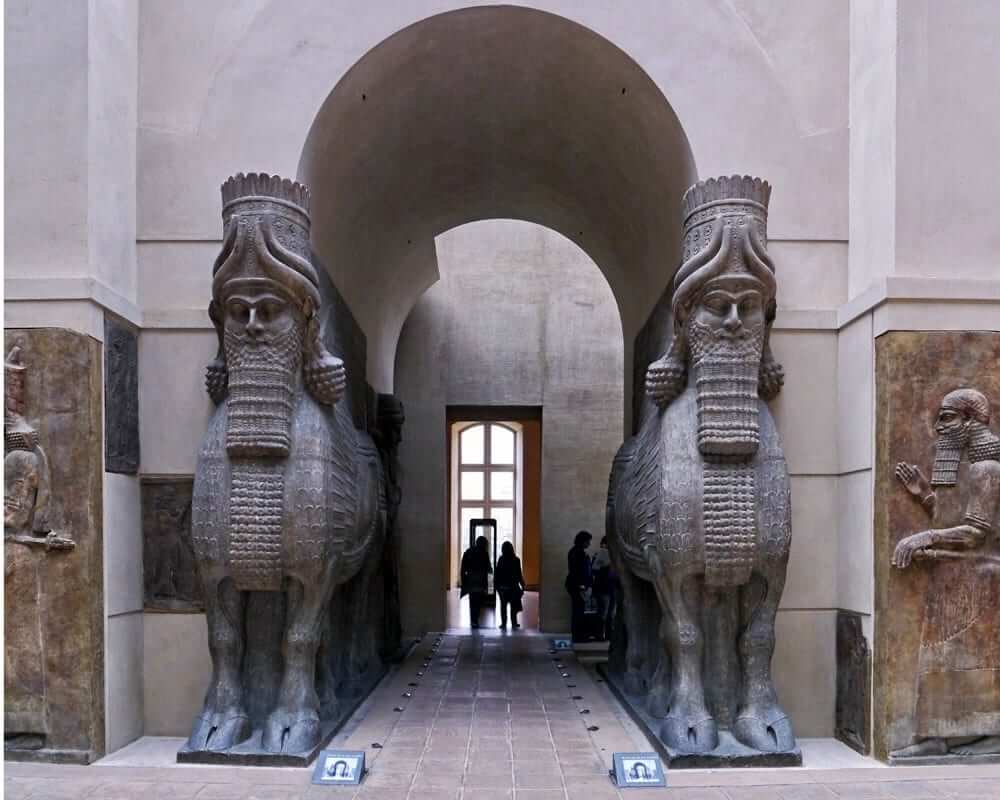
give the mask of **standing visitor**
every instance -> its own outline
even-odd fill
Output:
[[[572,609],[572,641],[577,642],[586,641],[584,625],[584,617],[586,602],[586,594],[592,587],[593,582],[592,577],[591,562],[588,552],[593,536],[587,531],[583,530],[576,535],[573,546],[568,553],[568,573],[565,584],[567,590],[571,597]]]
[[[603,536],[600,543],[600,547],[592,559],[593,592],[601,622],[601,641],[609,641],[611,634],[616,604],[616,589],[617,577],[614,572],[608,548],[607,536]]]
[[[501,620],[500,629],[506,629],[508,614],[508,604],[510,608],[512,629],[518,629],[517,614],[523,609],[522,598],[525,588],[520,559],[515,554],[513,544],[506,540],[501,547],[502,554],[497,562],[494,579],[494,584],[500,598],[500,612]]]
[[[488,590],[488,577],[492,570],[489,554],[488,541],[485,537],[481,536],[475,540],[475,544],[466,550],[463,556],[461,566],[461,596],[469,595],[471,627],[475,630],[479,628],[479,620],[482,606]]]

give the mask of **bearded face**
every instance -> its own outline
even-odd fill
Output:
[[[251,280],[231,289],[223,304],[223,345],[228,372],[228,414],[227,451],[232,456],[288,456],[292,413],[300,380],[305,330],[305,320],[301,310],[269,282]]]
[[[956,484],[959,465],[964,451],[969,442],[971,421],[958,410],[945,406],[940,408],[935,423],[935,430],[938,435],[931,484],[947,486]]]
[[[751,275],[724,275],[706,283],[686,323],[691,372],[697,391],[698,417],[698,448],[703,455],[729,456],[752,455],[759,445],[758,385],[761,359],[766,330],[764,303],[760,284]]]

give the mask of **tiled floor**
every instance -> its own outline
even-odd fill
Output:
[[[680,800],[834,800],[953,798],[1000,798],[1000,767],[888,769],[825,740],[802,742],[807,768],[778,770],[685,771],[671,773],[669,789],[616,790],[607,777],[613,751],[649,748],[595,674],[574,663],[570,653],[561,662],[548,652],[548,640],[538,635],[452,635],[426,638],[398,671],[390,675],[335,740],[333,747],[366,750],[371,773],[357,789],[309,785],[309,770],[176,766],[171,758],[181,740],[144,739],[91,768],[7,764],[5,796],[13,800],[63,800],[81,798],[154,800],[225,799],[295,800],[330,797],[411,800],[422,797],[460,800],[592,800],[665,797]]]
[[[459,589],[452,589],[447,591],[447,624],[450,633],[471,632],[471,618],[468,598],[461,598]],[[539,592],[532,591],[524,593],[523,600],[524,611],[518,616],[522,631],[538,631]],[[483,630],[496,629],[500,622],[498,602],[492,608],[488,607],[482,611],[480,621]]]

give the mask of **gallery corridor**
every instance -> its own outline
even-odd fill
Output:
[[[377,798],[381,800],[600,800],[631,796],[614,788],[607,775],[615,751],[649,750],[649,744],[621,710],[597,674],[575,663],[572,653],[552,653],[549,639],[538,635],[496,636],[430,634],[422,640],[401,666],[391,673],[330,744],[331,748],[365,750],[370,772],[360,787],[310,786],[311,770],[243,767],[177,766],[172,759],[182,740],[146,737],[91,767],[6,764],[5,795],[9,800],[66,800],[80,798],[164,800],[217,799],[302,800],[327,797]],[[1000,797],[1000,766],[886,768],[831,740],[802,740],[806,768],[670,772],[668,789],[643,789],[636,797],[685,800],[836,800]]]

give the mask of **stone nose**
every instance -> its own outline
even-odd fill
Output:
[[[254,339],[258,338],[264,331],[264,326],[261,321],[258,312],[257,308],[251,308],[249,312],[249,318],[246,327],[246,332]]]
[[[723,323],[724,329],[731,333],[737,332],[742,326],[742,322],[739,316],[737,304],[734,303],[730,305],[729,310]]]

